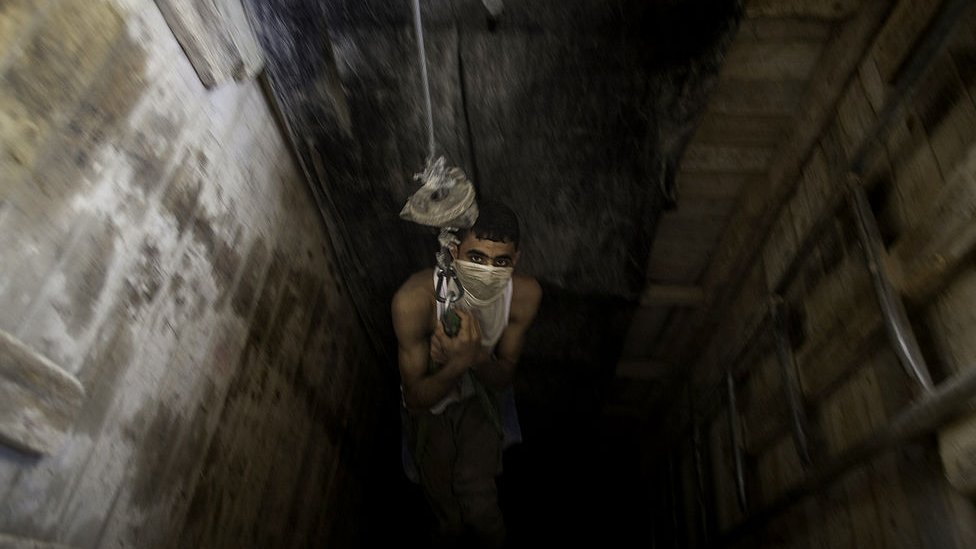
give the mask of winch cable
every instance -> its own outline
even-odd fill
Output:
[[[432,162],[436,151],[431,97],[425,48],[423,26],[420,5],[420,0],[413,0],[414,14],[414,21],[418,47],[418,55],[421,68],[421,73],[424,96],[427,129],[428,145],[428,162]]]

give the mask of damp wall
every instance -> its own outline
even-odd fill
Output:
[[[0,3],[0,324],[4,345],[14,345],[78,382],[84,391],[63,416],[62,434],[46,452],[28,451],[9,440],[0,445],[0,547],[24,547],[43,542],[72,547],[256,547],[347,546],[356,532],[369,452],[364,440],[377,416],[371,404],[378,373],[376,359],[335,264],[329,234],[257,77],[206,87],[156,4],[150,0],[11,0]],[[23,363],[0,363],[0,389],[47,406],[59,393],[23,381]]]

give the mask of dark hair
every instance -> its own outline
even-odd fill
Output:
[[[474,225],[469,230],[474,233],[477,238],[491,240],[497,242],[512,242],[518,249],[520,240],[520,233],[518,217],[513,210],[503,203],[486,200],[478,200],[479,215]]]

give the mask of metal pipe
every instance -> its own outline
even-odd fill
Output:
[[[859,238],[867,265],[883,315],[885,327],[894,350],[907,374],[926,392],[930,392],[932,388],[931,377],[909,321],[901,298],[895,291],[882,264],[883,246],[880,232],[864,191],[861,185],[855,182],[849,186],[849,203],[855,218]]]
[[[732,447],[738,500],[742,510],[746,512],[748,505],[745,483],[744,464],[742,453],[742,447],[739,416],[738,415],[735,382],[731,368],[726,373],[726,386],[728,402],[729,427],[731,434],[731,443]]]
[[[886,425],[824,465],[816,469],[801,482],[767,505],[761,508],[723,535],[718,545],[728,544],[850,470],[875,456],[884,450],[898,447],[907,441],[929,433],[943,425],[960,413],[969,409],[970,402],[976,395],[976,364],[937,386],[934,391],[898,415]]]
[[[782,383],[787,403],[789,408],[793,439],[799,456],[806,465],[811,464],[807,433],[809,424],[800,388],[794,351],[788,337],[787,329],[785,301],[779,296],[775,295],[771,299],[770,312],[778,359],[782,375]]]

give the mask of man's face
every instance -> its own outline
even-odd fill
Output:
[[[498,242],[486,239],[479,239],[473,231],[467,231],[460,244],[452,249],[452,255],[457,259],[481,265],[507,268],[515,266],[518,260],[519,252],[513,242]]]

